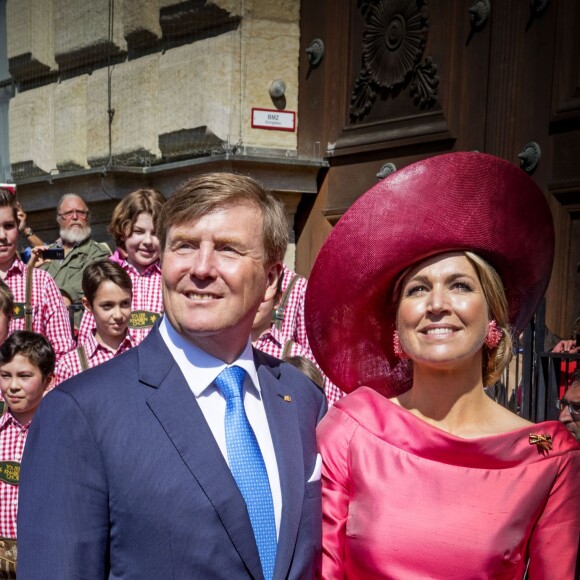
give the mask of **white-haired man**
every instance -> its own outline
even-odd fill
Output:
[[[83,296],[82,285],[82,277],[85,267],[95,261],[107,258],[110,254],[110,250],[105,243],[98,243],[91,239],[90,212],[86,203],[78,194],[68,193],[62,196],[57,206],[57,222],[60,228],[59,237],[49,248],[63,248],[65,256],[63,260],[57,260],[45,261],[40,267],[53,277],[63,296],[67,305],[78,311],[75,315],[75,325],[79,323],[82,310],[81,301]]]

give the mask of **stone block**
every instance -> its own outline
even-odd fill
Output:
[[[122,11],[124,33],[128,48],[131,50],[138,50],[146,47],[155,45],[160,39],[162,34],[159,20],[160,0],[148,0],[146,3],[141,0],[123,0],[123,13]]]
[[[88,167],[87,160],[87,75],[81,75],[55,85],[55,98],[54,145],[57,168],[61,171],[65,171],[84,168]]]
[[[109,39],[109,0],[53,0],[54,4],[55,48],[55,59],[61,69],[83,68],[106,63],[109,57],[117,57],[125,52],[127,47],[123,31],[122,2],[115,2],[115,14],[112,39]]]
[[[298,23],[300,16],[300,0],[254,0],[249,2],[244,2],[244,8],[245,12],[243,16],[258,20],[282,21],[287,22]],[[214,0],[221,5],[237,2],[236,0]]]
[[[7,35],[7,51],[9,62],[9,69],[12,76],[18,81],[26,80],[46,73],[55,69],[52,18],[53,20],[53,7],[52,0],[9,0],[6,9]]]
[[[9,137],[10,160],[12,167],[12,176],[17,179],[49,172],[57,167],[54,152],[54,85],[48,85],[17,94],[9,101],[9,124],[10,128]]]
[[[235,144],[239,141],[240,133],[239,111],[241,88],[240,81],[239,32],[234,31],[169,50],[160,58],[159,81],[159,102],[158,106],[159,130],[164,145],[170,141],[167,136],[174,134],[172,146],[181,148],[181,155],[201,153],[219,148],[219,142]],[[174,148],[173,154],[178,155]]]
[[[243,19],[242,24],[242,67],[245,77],[243,85],[244,89],[242,99],[242,140],[244,145],[252,147],[282,148],[288,150],[297,150],[297,132],[276,131],[251,128],[251,108],[275,109],[274,105],[268,91],[271,81],[281,78],[286,84],[285,103],[285,110],[297,111],[298,99],[299,22],[292,24],[276,21]]]
[[[194,39],[197,34],[205,36],[219,34],[225,31],[235,29],[239,21],[239,13],[231,13],[221,7],[219,2],[204,0],[188,0],[184,2],[163,2],[160,12],[160,22],[164,38],[175,41],[183,37]],[[236,4],[240,5],[238,0]]]
[[[158,130],[158,67],[159,55],[155,54],[123,63],[112,68],[111,87],[111,107],[114,111],[112,123],[112,148],[113,164],[139,166],[148,165],[160,156],[157,140]],[[109,159],[109,125],[108,104],[107,69],[101,69],[89,76],[87,85],[88,93],[88,161],[91,166],[106,164]]]

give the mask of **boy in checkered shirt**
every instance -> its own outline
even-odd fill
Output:
[[[55,363],[55,354],[50,344],[42,335],[27,331],[15,331],[0,347],[0,389],[7,408],[0,418],[0,541],[4,553],[15,551],[16,528],[20,463],[30,424],[47,388],[53,379]]]
[[[27,285],[28,267],[17,257],[18,226],[16,202],[13,195],[0,187],[0,277],[11,290],[14,300],[14,311],[9,327],[10,333],[27,327],[25,312],[28,306],[32,312],[31,329],[45,336],[50,342],[58,358],[74,349],[75,345],[72,336],[68,313],[59,290],[50,274],[37,268],[32,268],[29,285]]]

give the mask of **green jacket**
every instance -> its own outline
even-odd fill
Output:
[[[48,272],[54,279],[61,292],[67,295],[74,302],[79,303],[83,297],[82,284],[82,278],[85,267],[91,263],[100,260],[108,258],[112,253],[106,243],[98,243],[89,238],[74,248],[65,256],[64,260],[54,260],[43,264],[39,267]],[[61,247],[58,242],[49,247]]]

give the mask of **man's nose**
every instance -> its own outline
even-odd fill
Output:
[[[215,253],[213,249],[201,247],[193,254],[191,268],[192,275],[201,279],[213,276],[215,269]]]
[[[572,420],[571,414],[570,414],[568,406],[564,406],[566,407],[563,407],[559,414],[558,418],[560,422],[565,423],[571,422]]]

